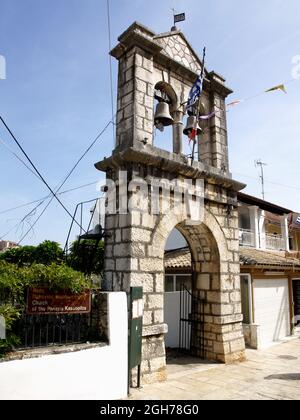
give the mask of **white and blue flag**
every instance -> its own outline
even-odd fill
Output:
[[[296,221],[297,224],[300,224],[300,215],[299,215]]]
[[[201,74],[193,86],[190,92],[190,93],[187,105],[187,111],[191,111],[199,99],[202,93],[203,87],[203,81],[204,77],[203,74]]]

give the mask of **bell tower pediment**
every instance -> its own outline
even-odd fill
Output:
[[[168,153],[171,160],[180,160],[184,163],[187,158],[190,166],[203,163],[221,175],[230,178],[228,151],[226,112],[225,98],[233,92],[226,86],[224,78],[215,72],[208,70],[197,53],[180,30],[173,30],[169,32],[158,34],[138,22],[134,22],[128,29],[119,36],[117,46],[109,53],[118,60],[118,94],[116,120],[116,142],[113,154],[121,153],[127,149],[154,148],[159,155],[164,150],[158,151],[160,143],[157,141],[159,133],[165,130],[164,137],[171,136],[172,148]],[[199,113],[211,117],[196,124],[190,121],[194,118],[186,114],[186,106],[191,90],[200,74],[204,65],[204,80]],[[185,155],[183,142],[187,140],[194,126],[197,128],[192,155]]]
[[[157,42],[162,48],[161,52],[180,64],[198,74],[201,72],[202,67],[202,63],[200,59],[194,50],[181,31],[177,30],[161,34],[154,37]]]

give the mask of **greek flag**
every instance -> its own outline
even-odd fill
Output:
[[[187,106],[187,111],[192,110],[192,109],[199,99],[202,93],[203,87],[203,81],[204,75],[199,75],[199,76],[197,80],[192,88],[190,92],[188,101]]]
[[[297,224],[300,224],[300,215],[299,215],[296,221]]]

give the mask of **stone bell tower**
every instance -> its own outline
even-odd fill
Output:
[[[105,289],[128,292],[131,286],[143,286],[144,296],[143,341],[143,362],[142,369],[144,382],[164,380],[166,376],[166,367],[164,337],[168,328],[164,321],[164,251],[167,238],[175,227],[184,235],[191,249],[193,274],[193,287],[205,301],[204,316],[205,323],[202,344],[205,351],[205,358],[228,363],[243,360],[245,347],[242,326],[239,268],[239,247],[237,201],[237,192],[245,186],[233,180],[229,171],[225,99],[232,91],[226,87],[224,79],[218,73],[205,71],[204,89],[201,101],[201,113],[205,115],[215,112],[215,117],[201,123],[203,132],[199,139],[199,151],[197,159],[193,162],[182,153],[185,106],[190,90],[201,70],[203,64],[181,31],[173,31],[158,35],[142,25],[134,23],[119,38],[119,43],[110,53],[119,61],[116,143],[112,156],[96,164],[97,169],[106,172],[108,181],[115,181],[116,203],[106,217],[106,230],[108,234],[105,252]],[[182,180],[187,178],[195,182],[202,179],[204,187],[204,200],[203,219],[197,224],[187,224],[187,211],[183,205],[181,213],[170,211],[153,214],[150,203],[155,181],[161,186],[162,180]],[[161,149],[154,142],[154,131],[156,122],[154,116],[154,105],[158,92],[167,98],[172,122],[169,134],[173,139],[173,153]],[[140,189],[128,184],[135,178],[145,180],[147,187],[142,196]],[[133,210],[128,211],[128,202],[123,193],[132,199],[139,197]],[[174,202],[174,189],[170,196]]]

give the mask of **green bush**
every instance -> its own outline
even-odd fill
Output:
[[[18,345],[20,344],[20,339],[16,335],[12,333],[12,329],[14,322],[18,320],[21,316],[21,312],[17,308],[10,304],[0,305],[0,316],[4,317],[6,324],[6,340],[0,340],[0,358],[6,353],[14,349]]]
[[[25,310],[26,298],[26,292],[29,287],[47,287],[54,291],[66,290],[74,293],[78,293],[91,288],[91,283],[83,274],[72,269],[64,264],[59,264],[51,263],[50,265],[36,264],[20,267],[15,264],[11,264],[4,261],[0,261],[0,314],[4,317],[6,322],[7,336],[6,340],[0,340],[0,356],[11,350],[20,343],[17,336],[13,334],[13,328],[14,324],[20,317]]]
[[[104,242],[100,241],[96,249],[95,244],[93,240],[81,240],[80,242],[76,241],[72,244],[68,258],[68,264],[74,269],[82,272],[88,275],[93,274],[100,275],[103,273],[104,263]]]
[[[90,288],[90,283],[82,273],[78,272],[64,264],[60,264],[60,265],[53,263],[49,265],[38,264],[34,264],[30,266],[20,267],[14,264],[10,264],[6,262],[0,261],[0,301],[7,300],[4,296],[9,296],[11,301],[20,301],[25,292],[28,287],[48,287],[53,290],[68,290],[78,294],[85,289]]]

